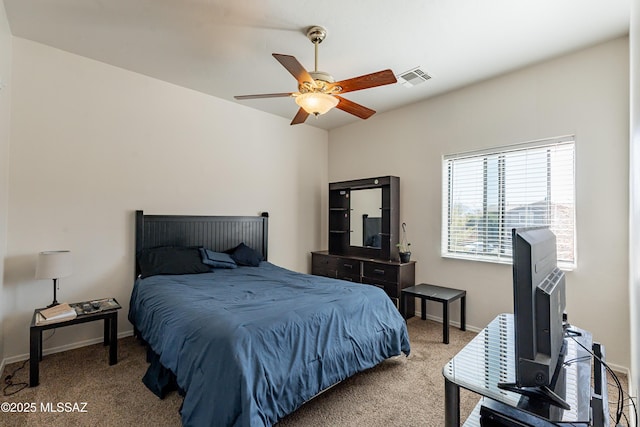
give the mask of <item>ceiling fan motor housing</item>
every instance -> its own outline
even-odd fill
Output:
[[[325,72],[321,71],[311,71],[309,73],[314,80],[320,80],[329,83],[334,83],[335,81],[333,77],[329,74]]]

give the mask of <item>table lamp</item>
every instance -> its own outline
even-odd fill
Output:
[[[56,292],[57,280],[60,278],[70,276],[72,272],[71,252],[67,250],[61,250],[59,251],[45,251],[38,254],[36,269],[36,279],[53,279],[53,303],[46,307],[50,307],[55,306],[59,304],[56,299]]]

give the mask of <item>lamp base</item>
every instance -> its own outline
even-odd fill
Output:
[[[57,300],[56,292],[57,282],[57,278],[54,278],[53,281],[53,300],[51,304],[46,307],[48,308],[59,305],[58,301]]]

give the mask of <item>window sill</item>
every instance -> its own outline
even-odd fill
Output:
[[[445,253],[440,255],[443,258],[459,260],[481,262],[505,265],[511,266],[512,262],[511,258],[506,259],[499,259],[493,256],[487,255],[488,256],[468,254],[454,253]],[[569,272],[576,269],[576,263],[565,262],[559,261],[557,264],[560,269],[565,272]]]

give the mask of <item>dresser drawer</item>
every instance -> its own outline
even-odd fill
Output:
[[[363,274],[362,274],[365,278],[364,280],[374,279],[376,282],[383,281],[388,282],[396,284],[398,281],[398,271],[399,267],[397,266],[383,264],[370,262],[363,262]]]
[[[337,264],[337,278],[350,281],[357,282],[361,282],[361,261],[349,258],[336,258]]]
[[[383,289],[387,293],[389,297],[394,298],[399,298],[398,284],[385,281],[373,278],[362,277],[362,279],[364,284],[372,285]]]
[[[312,256],[312,274],[317,275],[330,277],[334,278],[337,277],[337,272],[338,258],[331,256],[327,256],[313,253]]]
[[[352,259],[346,258],[336,258],[337,264],[337,270],[340,275],[353,275],[360,276],[360,261]]]
[[[336,256],[330,256],[314,253],[312,256],[312,274],[356,282],[361,282],[361,272],[360,261],[349,258]]]

